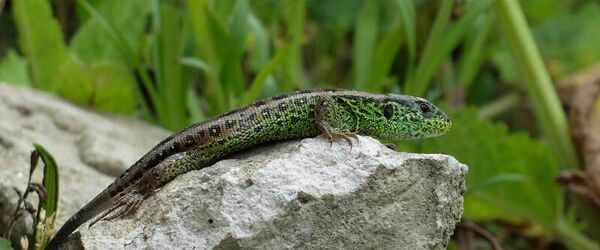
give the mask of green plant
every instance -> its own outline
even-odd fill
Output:
[[[30,249],[43,249],[52,235],[57,210],[59,182],[58,177],[58,169],[55,161],[51,154],[46,151],[42,145],[34,144],[35,149],[30,156],[30,166],[27,186],[23,194],[16,189],[19,197],[14,213],[3,236],[8,238],[13,234],[12,230],[15,222],[23,215],[22,211],[26,211],[31,215],[35,212],[34,223],[34,228],[33,235],[21,235],[22,238],[27,238],[26,246]],[[40,158],[44,164],[42,184],[36,182],[32,182],[32,176],[37,167]],[[30,193],[36,193],[38,197],[38,205],[36,210],[26,199]],[[0,240],[0,249],[3,243]]]

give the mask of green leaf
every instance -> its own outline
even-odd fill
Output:
[[[222,43],[221,38],[218,34],[223,34],[215,32],[216,19],[212,18],[209,8],[209,4],[207,0],[188,0],[187,2],[189,15],[194,36],[196,57],[202,59],[212,70],[204,73],[206,80],[204,93],[202,93],[211,104],[208,111],[208,115],[215,115],[229,108],[224,100],[226,100],[219,80],[218,73],[220,72],[221,62],[220,58],[221,52],[217,50],[223,46],[215,46]]]
[[[354,34],[353,61],[354,87],[360,90],[366,90],[369,83],[371,70],[377,39],[380,12],[379,11],[379,1],[364,1],[359,13]]]
[[[463,44],[463,53],[458,62],[458,83],[467,88],[473,81],[478,71],[480,70],[481,66],[490,53],[490,49],[485,47],[485,42],[487,39],[493,24],[494,18],[488,15],[481,15],[473,26],[471,26],[469,33],[474,34],[474,35],[465,37],[465,41]]]
[[[3,238],[0,238],[0,250],[10,250],[12,249],[11,245],[9,241]]]
[[[238,0],[233,8],[233,9],[227,25],[228,36],[224,45],[225,49],[225,53],[223,56],[223,66],[220,75],[221,82],[225,87],[226,91],[230,93],[234,93],[234,96],[241,96],[243,93],[245,85],[241,67],[241,61],[244,51],[246,43],[249,25],[248,24],[248,18],[249,8],[247,0]]]
[[[403,24],[404,30],[406,33],[406,40],[408,52],[408,58],[407,77],[408,81],[412,79],[412,75],[414,72],[414,67],[416,55],[416,22],[414,4],[414,0],[396,0],[396,4],[398,5],[399,9],[399,14]]]
[[[448,134],[440,137],[424,140],[422,144],[422,151],[448,154],[454,156],[461,162],[469,166],[469,173],[467,181],[467,191],[465,195],[465,218],[472,219],[502,219],[514,221],[529,221],[545,225],[553,225],[558,211],[562,193],[553,180],[558,172],[558,165],[551,152],[545,144],[531,138],[526,133],[509,133],[505,125],[492,123],[489,121],[480,119],[476,110],[472,108],[465,108],[451,115],[454,126]]]
[[[365,86],[366,90],[373,92],[381,92],[385,78],[390,70],[396,56],[405,39],[404,32],[401,26],[397,26],[396,28],[388,32],[378,44],[371,67],[370,79],[367,86]]]
[[[59,187],[59,177],[57,165],[52,155],[42,146],[36,143],[35,142],[34,146],[44,164],[44,170],[43,185],[47,193],[47,202],[40,202],[37,211],[37,223],[50,223],[50,225],[45,225],[44,228],[52,228],[55,221],[58,203]],[[42,242],[36,242],[36,245],[45,246],[51,235],[45,233]],[[34,238],[38,240],[37,229],[40,227],[36,226],[36,232],[34,232]],[[42,218],[40,213],[43,208],[46,217]],[[50,218],[50,221],[46,221],[46,218]]]
[[[190,119],[192,123],[196,123],[204,120],[206,117],[205,113],[203,112],[201,108],[202,106],[198,96],[191,87],[187,93],[187,104],[188,110],[190,110],[191,119]]]
[[[509,44],[511,49],[511,55],[518,68],[523,80],[521,82],[527,91],[528,95],[532,102],[534,110],[539,120],[538,124],[545,135],[551,143],[551,147],[559,162],[560,167],[564,169],[579,168],[579,161],[571,137],[566,117],[550,76],[539,53],[519,4],[517,0],[499,0],[495,2],[495,9],[499,19],[501,19],[500,25],[505,32]]]
[[[208,64],[204,61],[198,58],[194,57],[178,57],[177,62],[184,66],[190,67],[202,70],[203,71],[208,71],[212,70]]]
[[[473,25],[477,17],[483,13],[490,6],[490,1],[485,0],[467,2],[465,13],[458,21],[449,23],[449,11],[452,9],[446,9],[449,1],[443,1],[443,7],[438,14],[439,21],[436,17],[436,22],[424,50],[423,55],[416,70],[413,82],[408,82],[406,88],[406,93],[418,96],[423,96],[428,88],[434,75],[443,62],[450,54]]]
[[[284,58],[283,83],[283,91],[288,92],[298,88],[306,87],[307,83],[302,72],[302,65],[301,48],[304,31],[306,0],[288,0],[287,20],[286,25],[288,42],[292,44],[289,55]]]
[[[11,49],[4,58],[0,59],[0,81],[16,84],[23,85],[30,85],[30,81],[27,70],[27,64],[24,58],[18,55],[15,51]]]
[[[260,72],[255,78],[251,84],[249,89],[244,96],[240,104],[242,105],[246,105],[257,99],[266,82],[268,76],[274,71],[276,67],[280,65],[284,59],[288,54],[292,46],[289,44],[282,48],[278,51],[269,62]]]
[[[54,91],[58,87],[55,78],[56,74],[61,66],[67,59],[67,55],[66,46],[63,40],[63,35],[59,26],[56,20],[53,16],[49,2],[44,0],[21,0],[13,2],[13,13],[19,36],[19,44],[27,60],[34,86],[47,90]]]
[[[147,94],[155,109],[159,113],[163,113],[164,106],[151,79],[145,67],[137,56],[134,50],[126,41],[123,34],[116,29],[112,23],[111,23],[105,18],[91,5],[85,0],[77,0],[77,3],[91,16],[90,18],[96,19],[99,25],[107,32],[107,36],[111,38],[112,42],[116,44],[118,49],[125,59],[127,59],[130,70],[136,70],[136,72],[140,77],[144,89],[138,88],[138,96],[141,100],[143,94]],[[145,113],[148,118],[152,117],[149,106],[142,105]]]
[[[69,63],[65,64],[56,77],[61,83],[59,91],[61,95],[78,104],[88,106],[92,106],[104,111],[131,114],[134,110],[136,101],[135,88],[135,80],[132,75],[121,67],[111,63],[105,62],[101,62],[90,64],[86,64],[72,60]]]
[[[141,37],[144,33],[149,12],[150,14],[151,1],[143,0],[130,0],[126,1],[116,0],[105,0],[98,3],[96,7],[97,12],[107,20],[118,33],[122,34],[124,41],[132,50],[135,56],[139,56]],[[128,59],[119,51],[118,45],[112,39],[109,33],[103,26],[99,19],[95,18],[88,18],[78,29],[71,41],[69,47],[70,51],[77,55],[79,59],[87,63],[91,63],[100,60],[108,60],[114,63],[122,63],[124,68]]]
[[[536,43],[547,65],[552,65],[552,67],[548,67],[553,78],[559,78],[597,64],[600,57],[600,29],[598,29],[597,20],[600,15],[600,4],[597,2],[590,2],[578,8],[575,13],[561,13],[549,18],[539,25],[533,26],[532,29]]]
[[[160,1],[155,9],[155,13],[156,41],[153,48],[154,68],[158,90],[164,105],[163,112],[158,113],[159,120],[164,127],[173,130],[178,130],[186,126],[188,123],[186,104],[187,90],[188,90],[187,83],[180,64],[174,63],[182,56],[187,38],[184,32],[184,20],[183,16],[175,6],[166,1]]]
[[[260,71],[267,63],[269,59],[270,50],[269,49],[269,40],[267,32],[263,26],[258,18],[253,14],[249,12],[248,21],[249,27],[251,31],[252,36],[249,50],[250,54],[249,63],[256,72]]]

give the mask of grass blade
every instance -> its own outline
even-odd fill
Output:
[[[53,16],[51,7],[49,1],[37,0],[20,0],[18,1],[13,1],[13,11],[15,23],[19,34],[19,44],[26,58],[33,83],[34,86],[49,91],[56,91],[58,87],[55,77],[64,63],[68,60],[68,55],[59,24]]]
[[[476,18],[488,8],[491,1],[481,0],[479,1],[473,1],[468,3],[465,13],[458,21],[449,25],[443,25],[447,27],[444,33],[434,34],[434,41],[430,42],[430,47],[426,47],[423,57],[416,72],[414,81],[409,86],[412,88],[407,88],[407,93],[412,95],[423,96],[425,93],[436,71],[442,63],[450,54],[473,24]],[[433,38],[428,38],[429,40]]]
[[[412,79],[408,79],[405,84],[404,91],[405,93],[414,95],[418,95],[420,82],[417,78],[421,77],[422,73],[427,65],[431,60],[432,54],[436,52],[438,48],[439,44],[439,40],[443,33],[450,20],[451,10],[452,12],[453,1],[441,1],[433,26],[426,41],[419,64],[416,68]]]
[[[379,1],[364,1],[362,6],[359,12],[356,27],[354,34],[353,61],[354,89],[363,90],[367,90],[368,82],[371,78],[370,74],[374,56],[379,24]]]
[[[302,42],[304,26],[304,14],[306,6],[305,0],[291,0],[287,3],[290,3],[287,23],[287,35],[289,40],[292,45],[291,50],[286,58],[284,58],[283,85],[283,91],[288,92],[293,90],[297,87],[306,87],[307,83],[302,74],[301,42]]]
[[[179,57],[177,60],[178,63],[184,66],[185,66],[198,69],[205,72],[210,71],[212,70],[208,64],[204,61],[199,58],[193,57]]]
[[[226,99],[220,83],[218,74],[221,66],[220,53],[215,44],[221,44],[220,37],[216,36],[211,27],[215,25],[215,20],[210,17],[208,0],[187,0],[188,10],[188,15],[190,16],[194,37],[197,57],[202,59],[212,70],[205,72],[206,81],[205,84],[205,93],[202,93],[212,105],[209,106],[208,115],[215,115],[228,108],[225,101]]]
[[[458,84],[465,88],[465,89],[469,87],[476,75],[482,64],[489,54],[489,49],[485,49],[484,46],[490,32],[492,26],[493,18],[489,15],[483,15],[474,26],[472,26],[471,31],[469,31],[476,35],[472,36],[468,36],[464,44],[462,56],[460,58],[458,64]]]
[[[155,21],[156,37],[157,41],[154,47],[154,66],[157,81],[158,91],[168,112],[158,113],[161,124],[165,127],[171,130],[177,130],[183,128],[188,124],[186,102],[186,97],[187,85],[182,74],[182,69],[180,64],[176,63],[178,58],[183,54],[183,49],[185,38],[183,30],[184,26],[182,16],[173,5],[165,1],[159,1],[155,9]]]
[[[267,32],[258,18],[253,14],[249,12],[248,21],[249,27],[253,36],[253,49],[250,50],[250,54],[249,63],[255,72],[259,71],[268,63],[270,51],[269,46],[269,40]]]
[[[250,86],[250,88],[244,96],[240,104],[240,106],[248,104],[257,99],[258,99],[260,93],[265,83],[268,76],[274,71],[276,67],[280,65],[284,59],[290,52],[292,46],[291,44],[287,44],[276,53],[273,57],[254,79]]]
[[[396,28],[386,34],[378,45],[374,56],[371,73],[371,78],[368,82],[368,85],[364,87],[369,91],[374,92],[380,92],[383,90],[385,78],[389,71],[400,48],[406,37],[403,29],[399,24]]]
[[[77,0],[77,3],[85,9],[89,13],[92,18],[96,18],[101,26],[106,30],[112,39],[117,45],[123,55],[123,57],[129,59],[129,64],[140,76],[144,89],[139,89],[139,95],[143,97],[143,92],[147,93],[157,113],[164,113],[164,106],[155,87],[150,77],[146,71],[139,58],[135,54],[122,35],[92,6],[85,0]],[[150,109],[147,105],[142,105],[143,108],[147,117],[151,119],[152,115]]]
[[[545,67],[526,22],[525,18],[518,2],[514,0],[497,0],[495,5],[499,19],[504,21],[500,23],[506,33],[507,40],[511,46],[512,55],[516,63],[518,64],[525,79],[523,83],[531,100],[542,130],[549,141],[549,143],[562,169],[567,169],[578,168],[579,164],[570,135],[568,123],[550,77]]]
[[[399,9],[399,14],[403,24],[404,30],[406,33],[406,40],[408,52],[408,64],[406,80],[412,80],[414,72],[414,67],[416,55],[416,22],[414,4],[413,0],[396,0],[396,4],[398,5]]]
[[[242,95],[244,90],[245,84],[241,66],[242,55],[243,55],[246,43],[249,25],[248,24],[248,20],[249,6],[247,0],[240,0],[235,3],[227,25],[228,35],[225,44],[225,53],[223,56],[223,65],[220,75],[221,83],[229,94],[238,97]]]
[[[43,185],[47,194],[47,198],[46,202],[40,201],[37,211],[37,221],[38,225],[34,232],[34,237],[37,246],[45,246],[49,240],[52,234],[51,232],[55,221],[57,209],[59,192],[59,178],[58,169],[55,161],[51,154],[42,146],[38,144],[34,144],[35,149],[41,158],[44,164],[44,170]],[[43,208],[46,214],[41,214]],[[39,231],[41,228],[42,232]]]
[[[192,119],[190,119],[192,123],[196,123],[202,121],[206,118],[206,116],[202,110],[201,108],[202,106],[200,100],[198,96],[193,89],[191,86],[187,93],[187,107],[190,112],[191,118]]]

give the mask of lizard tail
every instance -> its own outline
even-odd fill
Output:
[[[112,206],[110,193],[106,190],[99,194],[82,208],[67,220],[65,223],[58,231],[48,243],[45,249],[48,250],[53,250],[58,249],[59,245],[66,240],[67,237],[80,226],[87,221]]]

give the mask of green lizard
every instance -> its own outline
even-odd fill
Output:
[[[390,94],[385,95],[340,89],[320,89],[301,91],[282,95],[254,103],[191,126],[166,138],[136,162],[102,192],[82,208],[66,222],[49,242],[47,249],[57,249],[67,236],[81,225],[104,211],[89,226],[101,219],[108,220],[121,217],[136,210],[140,203],[155,190],[179,175],[195,169],[205,168],[234,153],[263,143],[290,139],[312,137],[322,134],[331,141],[341,138],[352,145],[351,138],[356,138],[357,133],[385,139],[400,140],[416,139],[437,136],[445,133],[451,128],[451,122],[445,113],[424,99],[410,96]]]

